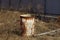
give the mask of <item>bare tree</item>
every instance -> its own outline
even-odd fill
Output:
[[[18,9],[19,11],[19,9],[21,5],[21,1],[23,0],[19,0],[18,5],[17,11]]]
[[[1,10],[1,0],[0,1],[0,12]]]
[[[11,0],[9,0],[9,7],[11,7]]]
[[[33,4],[33,0],[30,0],[29,6],[28,7],[28,11],[29,13],[33,13],[34,12],[32,2]]]
[[[44,15],[46,15],[46,0],[44,0]]]

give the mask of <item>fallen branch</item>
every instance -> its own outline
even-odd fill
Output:
[[[57,32],[59,32],[60,30],[60,29],[56,29],[58,30],[53,30],[51,31],[38,34],[34,34],[34,36],[39,36],[43,35],[50,34]]]

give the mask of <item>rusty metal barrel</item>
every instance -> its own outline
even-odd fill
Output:
[[[23,14],[25,15],[20,15],[20,20],[21,18],[20,23],[22,31],[22,35],[25,36],[23,35],[28,36],[32,36],[34,33],[34,23],[35,17],[30,15],[31,14]]]

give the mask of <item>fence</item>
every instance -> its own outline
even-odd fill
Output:
[[[60,0],[0,0],[0,8],[3,9],[10,9],[22,11],[31,12],[43,13],[48,14],[60,14]]]

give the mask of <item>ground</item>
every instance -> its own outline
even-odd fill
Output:
[[[25,14],[25,12],[11,11],[3,11],[3,9],[0,13],[0,40],[60,40],[60,32],[55,32],[54,34],[50,34],[39,36],[30,36],[32,37],[28,36],[30,37],[24,36],[20,36],[20,31],[22,31],[18,28],[20,28],[20,21],[19,23],[20,19],[20,15],[22,14]],[[35,34],[38,34],[50,31],[55,30],[60,28],[60,27],[56,21],[54,22],[49,21],[51,22],[45,22],[41,20],[38,18],[36,18],[35,21]]]

